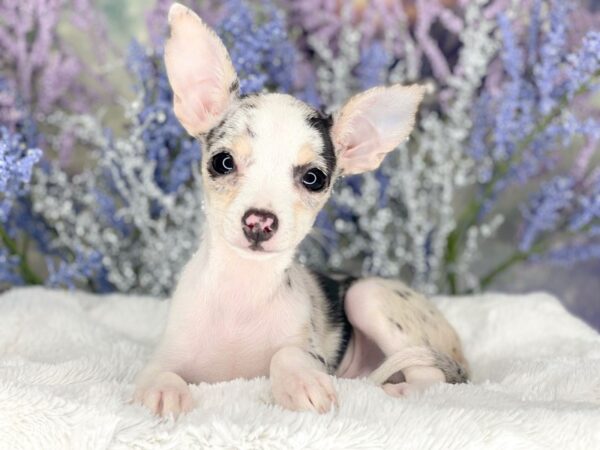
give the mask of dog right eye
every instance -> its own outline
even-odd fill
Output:
[[[227,175],[235,170],[235,163],[233,157],[230,153],[226,152],[222,152],[213,156],[211,163],[212,168],[217,174],[222,175]]]

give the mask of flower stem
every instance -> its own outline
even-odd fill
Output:
[[[26,284],[42,284],[43,280],[30,268],[27,262],[25,255],[19,252],[17,245],[10,237],[4,228],[0,224],[0,238],[11,254],[19,257],[19,269],[22,277]]]
[[[494,279],[515,264],[528,259],[531,256],[543,253],[547,248],[547,241],[540,241],[529,250],[525,252],[521,251],[517,251],[511,255],[501,263],[481,278],[480,284],[480,288],[483,289],[490,285],[490,284]]]
[[[556,117],[560,115],[569,101],[569,96],[564,94],[553,109],[546,115],[539,122],[518,144],[516,150],[510,158],[495,165],[492,178],[485,187],[484,193],[478,198],[474,198],[463,211],[458,220],[455,229],[447,236],[445,259],[445,266],[449,269],[446,276],[449,289],[451,294],[458,294],[458,288],[457,275],[453,267],[456,263],[464,246],[467,231],[476,223],[484,205],[484,201],[493,195],[496,184],[509,170],[512,165],[516,163],[524,150],[533,142],[537,135],[546,129]],[[520,258],[516,256],[521,252],[516,252],[510,259],[511,261],[507,268],[514,264],[527,258],[530,254],[526,254]],[[589,83],[582,86],[573,94],[573,98],[587,92],[593,83]],[[480,283],[483,288],[493,280],[497,274],[490,273],[491,277],[485,284],[487,276],[483,277]],[[591,81],[600,76],[600,71],[596,71],[590,78]],[[509,264],[508,260],[497,267],[501,269],[504,264]]]

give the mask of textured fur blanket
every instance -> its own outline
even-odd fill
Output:
[[[332,449],[340,448],[357,449],[475,449],[600,448],[600,335],[566,312],[556,299],[540,293],[523,296],[488,295],[435,300],[462,336],[474,379],[467,385],[437,385],[422,394],[403,399],[392,398],[363,380],[336,380],[341,408],[323,416],[285,411],[271,403],[268,379],[255,379],[192,387],[197,409],[177,421],[153,418],[142,408],[128,403],[133,388],[132,380],[151,350],[167,311],[167,303],[150,298],[117,296],[100,297],[82,293],[26,288],[12,290],[0,296],[0,449],[43,448],[103,449],[107,448]]]

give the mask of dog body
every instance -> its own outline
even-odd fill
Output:
[[[265,94],[240,97],[238,78],[220,40],[192,11],[176,3],[169,12],[171,35],[165,47],[165,63],[174,94],[174,112],[187,131],[203,141],[202,169],[206,218],[201,245],[185,267],[173,296],[166,328],[155,354],[137,379],[136,400],[158,413],[177,413],[191,409],[193,402],[187,383],[212,382],[269,375],[275,400],[287,409],[325,411],[338,401],[330,376],[358,377],[367,376],[394,396],[438,381],[465,382],[466,366],[457,334],[432,304],[400,282],[375,278],[358,280],[349,276],[320,274],[294,262],[295,249],[310,230],[316,216],[331,194],[331,188],[337,176],[372,170],[380,164],[385,155],[409,135],[423,91],[417,86],[376,88],[353,97],[332,120],[297,99],[285,94]]]

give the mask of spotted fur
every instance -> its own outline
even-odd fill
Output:
[[[184,268],[172,297],[167,324],[157,349],[136,380],[135,399],[159,414],[186,412],[194,405],[188,383],[217,382],[243,377],[270,376],[274,400],[286,409],[326,411],[338,402],[331,376],[368,378],[392,394],[409,392],[408,386],[425,386],[434,382],[465,382],[467,371],[458,336],[439,311],[422,296],[400,282],[378,278],[359,279],[343,274],[317,272],[294,261],[295,249],[310,230],[339,176],[373,170],[410,132],[424,90],[418,86],[378,87],[355,96],[331,117],[288,95],[274,93],[239,96],[239,81],[226,50],[219,38],[189,9],[176,3],[169,11],[170,36],[165,46],[165,65],[174,94],[174,112],[187,131],[203,142],[201,167],[206,218],[200,245]]]

